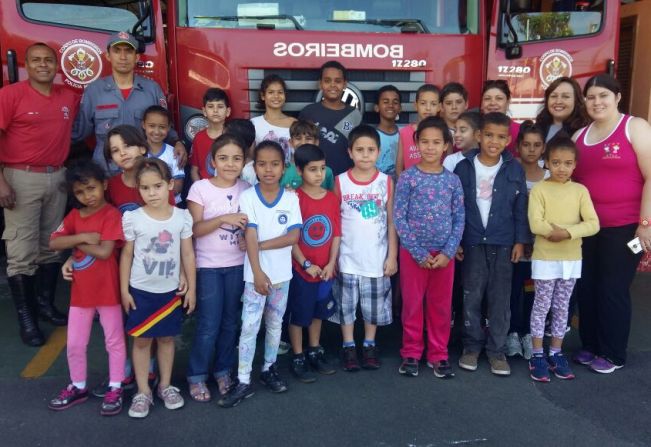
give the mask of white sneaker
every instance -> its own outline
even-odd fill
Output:
[[[529,360],[532,358],[533,354],[532,338],[531,334],[526,334],[521,338],[522,352],[523,357],[527,360]]]
[[[521,356],[523,355],[523,351],[519,336],[516,332],[511,332],[513,333],[508,334],[506,342],[507,356],[512,357],[517,355]]]
[[[153,400],[151,395],[147,395],[143,393],[138,393],[133,397],[131,405],[128,412],[128,415],[133,418],[144,418],[148,415],[150,408],[153,404]]]

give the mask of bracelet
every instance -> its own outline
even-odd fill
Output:
[[[648,227],[650,224],[651,226],[651,218],[649,217],[641,217],[639,223],[641,226]]]

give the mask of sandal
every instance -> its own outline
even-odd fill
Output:
[[[189,386],[189,393],[191,397],[194,401],[203,403],[211,401],[211,395],[209,390],[205,382],[200,382],[198,383],[191,383]]]

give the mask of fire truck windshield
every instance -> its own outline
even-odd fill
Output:
[[[479,26],[479,0],[325,0],[314,2],[307,2],[303,0],[277,0],[273,2],[253,2],[227,0],[216,2],[212,0],[179,0],[179,26],[211,28],[304,30],[341,32],[400,33],[465,34],[477,34]]]

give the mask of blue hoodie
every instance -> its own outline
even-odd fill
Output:
[[[481,152],[478,148],[467,152],[464,159],[459,162],[454,171],[460,178],[464,193],[465,212],[465,228],[462,241],[462,247],[484,244],[510,246],[516,243],[531,243],[531,237],[529,229],[527,213],[528,202],[525,172],[519,162],[507,151],[501,152],[502,164],[499,169],[494,180],[492,201],[486,228],[484,228],[476,199],[476,174],[474,164],[475,157]]]

